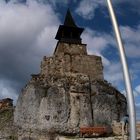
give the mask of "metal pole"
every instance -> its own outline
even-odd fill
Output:
[[[117,42],[119,49],[120,56],[123,69],[123,73],[125,82],[127,97],[128,108],[129,112],[129,116],[130,130],[129,129],[130,133],[130,140],[136,140],[136,116],[135,109],[134,98],[132,90],[131,82],[127,64],[125,52],[121,37],[120,31],[118,25],[115,15],[112,4],[111,0],[107,0],[108,9],[110,14],[111,18],[115,33]]]

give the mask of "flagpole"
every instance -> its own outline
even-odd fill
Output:
[[[129,120],[130,128],[129,132],[130,136],[130,140],[136,140],[136,115],[135,111],[134,96],[132,90],[131,82],[130,77],[129,70],[128,72],[128,67],[127,63],[126,58],[124,47],[122,41],[120,32],[117,21],[113,8],[111,0],[107,0],[108,9],[109,11],[113,26],[117,42],[119,49],[120,56],[123,69],[123,72],[125,83],[127,99],[129,114]]]

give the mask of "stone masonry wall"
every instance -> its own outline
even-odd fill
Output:
[[[13,100],[9,98],[5,98],[7,99],[0,100],[0,110],[2,110],[13,106]]]
[[[41,64],[41,74],[46,75],[54,75],[54,74],[58,75],[62,75],[66,73],[66,72],[81,73],[86,74],[90,76],[91,80],[98,79],[103,79],[103,68],[101,60],[101,57],[92,55],[87,55],[86,49],[86,45],[80,44],[82,45],[71,44],[63,43],[59,43],[57,47],[53,57],[49,57],[49,58],[44,57],[44,58]]]

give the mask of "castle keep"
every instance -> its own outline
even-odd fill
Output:
[[[111,126],[113,120],[120,121],[120,118],[126,114],[126,100],[124,96],[118,90],[111,86],[108,82],[104,80],[103,73],[103,67],[101,57],[93,55],[88,55],[87,52],[86,44],[82,44],[81,35],[84,29],[77,26],[74,21],[69,10],[68,9],[65,19],[64,24],[59,26],[55,39],[59,40],[58,41],[56,48],[52,57],[44,57],[41,63],[41,70],[39,74],[33,74],[31,79],[27,85],[22,91],[18,99],[14,115],[14,122],[17,127],[18,137],[19,140],[23,140],[29,137],[29,136],[33,139],[39,140],[40,139],[50,139],[56,135],[75,135],[79,134],[79,129],[82,127],[105,126]]]

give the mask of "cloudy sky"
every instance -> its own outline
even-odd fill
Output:
[[[56,40],[54,38],[57,31],[59,25],[63,23],[66,12],[68,7],[69,7],[76,22],[80,27],[84,27],[86,29],[82,35],[83,43],[87,44],[89,54],[94,54],[102,56],[104,67],[104,71],[105,79],[111,83],[122,92],[125,93],[124,80],[123,80],[121,64],[112,26],[106,4],[105,0],[36,0],[0,0],[0,99],[7,97],[13,98],[15,103],[22,88],[23,88],[30,78],[30,75],[34,73],[38,73],[40,68],[40,63],[43,57],[52,55],[56,44]],[[139,8],[140,4],[140,0],[112,0],[119,24],[125,48],[130,71],[133,85],[133,91],[135,98],[136,107],[137,111],[137,119],[140,119],[140,50],[140,12]]]

